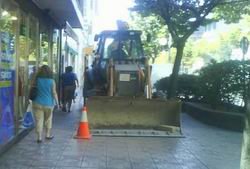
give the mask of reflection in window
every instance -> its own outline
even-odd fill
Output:
[[[7,3],[5,4],[6,3],[2,4],[3,9],[0,10],[1,11],[0,20],[0,37],[1,43],[0,48],[1,46],[1,51],[2,55],[0,55],[0,58],[1,56],[3,61],[4,60],[9,63],[7,64],[1,64],[0,67],[3,68],[9,68],[13,69],[14,67],[14,57],[13,57],[15,53],[15,46],[16,36],[15,38],[17,20],[18,20],[16,13],[16,7],[11,5]]]
[[[22,12],[20,14],[20,25],[19,29],[20,33],[19,38],[19,53],[18,57],[19,61],[18,68],[18,101],[19,117],[20,119],[23,118],[23,114],[25,111],[25,103],[26,99],[25,98],[25,94],[27,97],[27,86],[26,88],[28,82],[27,81],[27,72],[25,68],[26,68],[27,56],[28,43],[27,42],[28,24],[27,26],[28,20],[27,20],[28,18],[26,13]]]
[[[52,51],[52,58],[53,64],[52,69],[53,67],[54,78],[56,81],[57,83],[58,81],[59,70],[58,65],[58,60],[59,56],[58,58],[59,42],[59,31],[58,29],[54,29],[53,32],[53,40],[52,44],[53,42],[52,48],[53,46]]]
[[[40,53],[39,66],[45,65],[49,65],[49,34],[47,29],[42,27],[41,29],[40,36]]]
[[[114,47],[115,49],[115,47],[114,43],[111,43],[115,41],[114,40],[113,38],[107,38],[105,42],[104,53],[104,58],[109,58],[110,54],[111,56],[111,51],[112,51]]]
[[[29,42],[29,46],[28,61],[28,72],[29,80],[32,80],[34,77],[36,70],[36,63],[38,56],[37,47],[38,35],[37,37],[38,27],[38,22],[34,17],[30,17],[29,34],[29,39],[28,37]]]

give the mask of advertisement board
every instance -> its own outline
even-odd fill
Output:
[[[0,86],[0,145],[7,143],[14,135],[14,84],[15,78],[14,59],[14,40],[15,42],[14,36],[7,32],[0,32]]]

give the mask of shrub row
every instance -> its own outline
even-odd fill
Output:
[[[220,63],[212,62],[207,66],[201,69],[196,73],[199,75],[191,75],[185,74],[179,75],[177,86],[177,95],[180,99],[185,101],[200,102],[209,104],[213,109],[218,109],[222,108],[227,109],[233,109],[237,111],[241,112],[244,105],[245,96],[246,96],[248,89],[250,70],[250,61],[244,61],[231,60],[229,61],[225,61]],[[167,91],[169,83],[169,77],[165,77],[157,81],[154,86],[157,91],[161,91],[167,94]]]

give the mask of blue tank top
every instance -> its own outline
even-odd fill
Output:
[[[53,107],[55,104],[52,89],[53,91],[53,79],[45,78],[37,78],[37,79],[36,83],[38,92],[37,93],[37,97],[32,101],[35,103],[39,104],[43,106]]]

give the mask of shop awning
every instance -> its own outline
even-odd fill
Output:
[[[39,8],[43,10],[47,10],[50,16],[55,19],[58,23],[59,24],[63,25],[65,22],[66,21],[74,28],[82,28],[83,26],[83,17],[81,11],[79,10],[84,8],[82,6],[81,8],[78,0],[33,0],[33,1]]]

